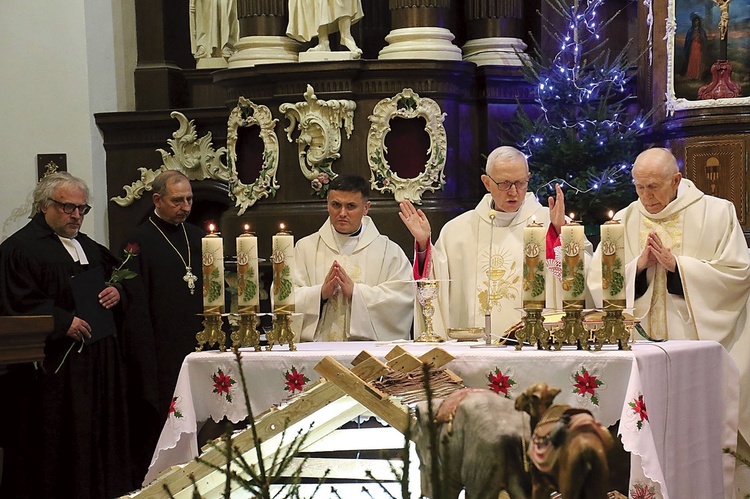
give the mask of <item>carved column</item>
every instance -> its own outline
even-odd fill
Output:
[[[450,13],[452,0],[389,0],[389,8],[391,12],[391,31],[386,37],[387,46],[380,51],[378,59],[418,59],[461,60],[461,50],[452,43],[455,37],[445,26]]]
[[[240,25],[240,38],[236,45],[237,50],[229,60],[229,68],[251,67],[257,64],[297,62],[301,44],[285,35],[288,18],[288,0],[238,0],[238,14]]]
[[[521,66],[521,62],[516,54],[524,52],[527,46],[521,39],[524,27],[523,10],[523,0],[466,0],[465,6],[468,40],[463,47],[464,60],[473,62],[479,65]]]

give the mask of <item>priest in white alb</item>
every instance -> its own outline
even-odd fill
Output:
[[[329,217],[317,232],[298,241],[295,247],[295,312],[301,313],[302,325],[293,329],[299,331],[301,341],[394,340],[409,338],[412,323],[415,293],[410,262],[400,247],[378,231],[372,219],[367,216],[370,206],[368,181],[361,176],[339,175],[328,185],[327,202]]]
[[[747,304],[750,293],[750,254],[734,206],[730,201],[704,194],[689,180],[682,178],[676,159],[668,149],[652,148],[641,153],[635,161],[632,172],[638,199],[613,217],[625,225],[625,258],[626,304],[652,339],[676,339],[715,340],[726,348],[740,370],[740,434],[747,440],[750,435],[750,335],[748,331]],[[601,253],[598,247],[589,270],[587,283],[598,306],[602,303]]]
[[[445,224],[436,243],[432,246],[430,224],[422,210],[418,210],[408,201],[401,202],[400,218],[415,238],[415,254],[414,279],[430,278],[438,281],[438,301],[432,323],[436,334],[445,336],[447,328],[485,327],[485,313],[490,311],[492,336],[498,338],[523,317],[523,229],[532,222],[541,223],[547,228],[546,257],[546,303],[549,308],[562,308],[562,298],[559,278],[561,260],[555,249],[560,247],[561,227],[566,224],[563,192],[560,187],[556,185],[556,196],[548,199],[549,208],[541,205],[534,195],[526,191],[530,177],[527,160],[522,152],[510,146],[502,146],[491,152],[487,159],[485,174],[481,178],[487,192],[475,208],[457,217]],[[415,324],[415,336],[424,327],[421,309],[417,306]],[[587,240],[585,252],[591,254],[590,244]]]

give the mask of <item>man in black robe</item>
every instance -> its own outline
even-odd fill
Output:
[[[15,364],[3,378],[3,447],[5,451],[5,466],[0,498],[54,498],[97,499],[117,497],[135,488],[130,461],[125,379],[120,349],[115,334],[100,338],[103,328],[82,311],[73,294],[72,281],[90,271],[89,276],[102,269],[96,288],[85,290],[94,308],[103,307],[97,314],[115,309],[120,301],[120,289],[105,283],[116,261],[109,251],[79,231],[88,210],[89,190],[83,181],[65,172],[50,174],[38,183],[34,192],[35,214],[30,222],[0,245],[0,313],[4,315],[53,315],[55,330],[46,337],[43,365]],[[110,316],[107,323],[114,332],[114,318]]]
[[[125,282],[125,286],[135,303],[142,304],[142,311],[127,316],[125,329],[129,333],[125,347],[131,385],[131,404],[138,419],[132,424],[137,433],[133,447],[134,460],[143,478],[147,470],[162,428],[168,416],[176,383],[183,360],[197,345],[196,335],[202,328],[202,319],[199,315],[202,311],[201,241],[205,231],[185,222],[191,212],[193,195],[189,180],[180,172],[169,170],[158,175],[152,184],[154,211],[127,240],[129,244],[138,244],[140,251],[138,257],[130,259],[125,266],[136,273],[136,277]]]

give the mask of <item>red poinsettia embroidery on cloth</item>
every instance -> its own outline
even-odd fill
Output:
[[[303,373],[298,371],[293,365],[292,368],[284,373],[285,383],[285,390],[293,393],[296,391],[302,391],[307,383],[310,381]]]
[[[488,387],[496,393],[502,393],[506,398],[510,398],[510,388],[516,384],[516,381],[511,378],[512,374],[508,372],[504,373],[498,368],[496,367],[494,371],[490,371],[487,376],[489,382]]]
[[[232,395],[230,391],[231,387],[237,382],[230,376],[225,374],[221,368],[216,373],[212,375],[213,385],[213,392],[225,397],[228,402],[232,403]]]
[[[636,423],[638,430],[641,430],[643,426],[643,423],[648,421],[648,415],[646,405],[642,393],[633,399],[633,401],[627,403],[631,407],[631,412],[633,412],[637,419]]]
[[[604,382],[596,375],[589,372],[585,367],[581,366],[580,370],[575,372],[572,377],[573,385],[573,393],[584,398],[589,396],[592,403],[598,406],[599,404],[599,399],[597,391],[604,385]]]
[[[644,484],[640,483],[636,483],[630,490],[630,499],[656,499],[656,495],[654,487]]]
[[[179,397],[173,397],[170,406],[168,414],[170,416],[174,415],[173,416],[176,418],[181,418],[183,417],[182,413],[178,410],[177,411],[176,405],[178,398]]]

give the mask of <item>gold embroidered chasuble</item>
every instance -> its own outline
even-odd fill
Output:
[[[652,231],[658,235],[663,245],[670,249],[675,256],[680,255],[683,235],[684,215],[683,210],[663,217],[654,216],[643,209],[641,213],[642,217],[639,238],[641,252],[645,247],[648,236]],[[650,312],[648,316],[648,329],[653,339],[668,339],[667,304],[667,271],[665,267],[658,265],[648,271],[653,275],[653,283],[651,287]]]
[[[363,217],[363,230],[354,247],[342,252],[329,219],[317,232],[298,241],[295,247],[295,311],[302,314],[293,318],[293,328],[302,341],[391,340],[408,338],[413,318],[414,298],[415,294],[410,262],[400,247],[378,231],[373,221],[368,217]],[[355,283],[352,299],[346,299],[339,291],[321,306],[320,289],[335,259]]]
[[[498,337],[522,318],[523,254],[523,229],[533,220],[548,227],[550,222],[548,208],[541,205],[531,193],[527,193],[523,204],[508,226],[492,226],[489,216],[492,198],[487,193],[474,209],[462,214],[445,224],[425,266],[424,275],[439,281],[438,299],[432,325],[436,334],[446,336],[446,328],[485,327],[485,311],[489,302],[491,309],[492,335]],[[548,308],[561,307],[561,291],[559,282],[548,269],[546,275],[546,298]],[[415,311],[415,335],[419,334],[425,325],[421,310],[417,304]],[[588,255],[592,252],[587,240]]]

